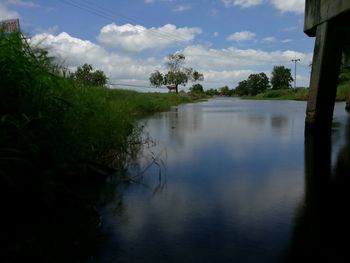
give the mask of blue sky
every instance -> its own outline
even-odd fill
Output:
[[[206,88],[219,88],[226,85],[233,89],[239,82],[247,78],[249,74],[263,72],[269,75],[274,65],[282,65],[291,68],[294,77],[294,64],[291,60],[295,58],[302,59],[297,65],[297,86],[308,86],[314,39],[307,37],[303,32],[304,6],[305,0],[132,0],[45,0],[30,1],[20,0],[0,0],[0,20],[19,17],[22,31],[31,38],[31,44],[47,48],[52,56],[56,57],[56,61],[72,70],[85,63],[92,64],[94,68],[104,70],[111,83],[129,84],[149,87],[148,76],[156,70],[165,71],[164,64],[167,55],[181,51],[186,57],[186,66],[191,67],[203,73],[205,79],[202,84]],[[182,89],[189,89],[190,83]]]

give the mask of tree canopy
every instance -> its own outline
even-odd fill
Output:
[[[85,64],[82,66],[77,68],[77,70],[72,74],[73,78],[82,83],[86,85],[97,86],[102,86],[106,85],[107,81],[107,77],[105,75],[103,71],[99,70],[93,71],[93,67],[89,64]]]
[[[272,89],[276,90],[279,89],[287,89],[291,88],[291,83],[293,82],[293,78],[291,73],[291,69],[287,68],[286,68],[283,66],[274,66],[271,76],[271,81]]]
[[[185,85],[189,81],[195,82],[204,80],[204,75],[198,72],[199,71],[195,71],[191,68],[184,67],[185,60],[185,56],[181,53],[177,53],[168,55],[168,60],[165,64],[168,70],[168,72],[164,74],[158,71],[158,70],[151,74],[149,78],[150,84],[157,87],[164,85],[171,85],[175,86],[175,90],[178,94],[178,85]]]
[[[253,96],[254,96],[265,91],[269,86],[269,80],[266,74],[262,72],[258,74],[253,74],[249,75],[248,79],[242,81],[238,83],[238,85],[235,90],[235,93],[240,96],[248,95]]]
[[[204,93],[204,90],[202,85],[198,83],[193,85],[192,86],[190,89],[191,92],[194,93]]]
[[[82,66],[77,68],[77,70],[72,74],[73,78],[82,83],[85,85],[94,86],[103,86],[107,84],[107,78],[103,71],[99,70],[94,71],[92,66],[89,64],[85,64]]]

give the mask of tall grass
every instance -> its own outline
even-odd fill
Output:
[[[297,89],[292,89],[272,90],[268,90],[262,93],[255,96],[246,96],[240,98],[247,99],[268,100],[308,100],[309,93],[309,89],[307,88],[295,88]],[[347,97],[348,89],[349,85],[348,81],[339,84],[337,88],[336,99],[336,101],[345,101]]]
[[[101,193],[97,190],[103,187],[105,173],[112,171],[122,173],[131,152],[137,150],[138,135],[134,125],[136,118],[167,109],[172,105],[190,101],[190,97],[171,94],[143,94],[122,90],[111,90],[101,87],[85,86],[61,75],[58,67],[46,56],[46,52],[39,50],[34,51],[25,45],[19,35],[5,36],[0,34],[0,179],[1,207],[7,216],[2,219],[0,245],[6,251],[2,255],[6,262],[27,261],[32,257],[37,262],[64,262],[69,258],[68,262],[78,261],[82,251],[91,251],[99,235],[97,228],[98,216],[94,208]]]

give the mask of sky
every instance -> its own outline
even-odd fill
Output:
[[[212,88],[217,89],[226,85],[231,89],[236,87],[239,82],[246,79],[251,74],[263,72],[270,76],[274,66],[284,66],[291,69],[294,78],[295,64],[292,59],[301,59],[297,63],[297,86],[309,86],[310,67],[315,39],[307,37],[303,32],[305,0],[98,0],[0,0],[0,20],[19,18],[22,32],[29,37],[31,45],[46,48],[59,64],[73,71],[85,63],[91,64],[94,69],[103,70],[107,76],[110,84],[150,91],[149,75],[156,70],[166,72],[165,64],[168,55],[180,52],[186,56],[185,65],[205,74],[203,84],[205,90]],[[179,88],[187,91],[193,83],[189,83],[184,87]]]

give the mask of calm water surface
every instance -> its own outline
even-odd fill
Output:
[[[328,170],[332,182],[337,181],[337,166],[344,150],[349,153],[348,140],[345,135],[348,117],[342,103],[336,104],[335,123],[332,133],[332,151],[325,147],[323,158],[319,157],[313,147],[306,149],[304,135],[305,102],[287,101],[254,101],[234,99],[212,99],[206,102],[182,105],[173,108],[168,112],[157,114],[139,124],[144,126],[144,148],[137,161],[130,169],[129,174],[137,176],[134,182],[117,190],[123,199],[111,203],[103,209],[104,229],[108,236],[102,249],[98,262],[295,262],[307,248],[310,257],[324,246],[316,244],[323,232],[328,230],[329,224],[318,220],[319,216],[332,206],[325,205],[319,210],[313,185],[309,183],[320,171],[313,167],[319,162],[325,165],[320,168]],[[328,183],[321,185],[321,191],[335,191]],[[338,244],[327,256],[338,253],[340,249]],[[314,231],[304,231],[311,226],[315,226]],[[326,250],[333,246],[324,244]],[[315,245],[308,248],[309,241]],[[339,208],[332,214],[343,210]],[[345,170],[349,163],[346,159]],[[332,201],[339,203],[338,199]]]

